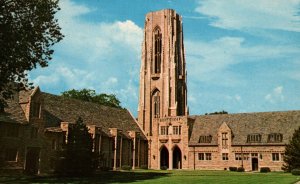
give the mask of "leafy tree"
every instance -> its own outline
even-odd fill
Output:
[[[224,111],[210,113],[205,113],[205,115],[210,115],[223,114],[228,114],[228,112],[223,110]]]
[[[119,108],[123,108],[120,106],[120,102],[117,97],[113,94],[103,94],[105,93],[100,94],[96,94],[95,90],[88,89],[84,89],[78,90],[77,90],[74,89],[63,92],[62,91],[62,96],[72,98],[96,103],[107,106]]]
[[[294,133],[292,138],[289,143],[289,144],[286,145],[285,149],[284,158],[284,162],[285,162],[282,169],[289,172],[293,170],[294,169],[300,169],[300,126]]]
[[[27,72],[37,67],[37,66],[46,67],[54,51],[50,48],[56,43],[60,41],[63,37],[60,31],[61,29],[58,24],[57,20],[54,16],[59,9],[58,4],[58,0],[0,0],[0,43],[1,47],[0,56],[0,109],[3,109],[6,105],[5,100],[12,97],[14,91],[23,89],[32,85],[28,83],[27,76]]]
[[[95,162],[96,164],[96,158],[92,150],[93,148],[93,140],[91,135],[88,131],[88,129],[81,118],[79,117],[75,124],[69,127],[66,148],[63,152],[65,158],[64,162],[60,166],[59,170],[64,174],[72,176],[76,176],[89,175],[93,173],[96,167]]]

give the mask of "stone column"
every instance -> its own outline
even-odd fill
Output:
[[[173,168],[173,151],[171,148],[169,151],[169,170],[172,170]]]
[[[136,137],[134,137],[133,140],[133,164],[132,168],[134,171],[135,167],[135,158],[136,152],[135,154],[136,146]]]
[[[141,158],[140,150],[141,152],[140,145],[140,137],[138,140],[138,167],[140,167],[140,156]]]
[[[116,170],[117,154],[117,136],[115,136],[114,139],[115,139],[114,146],[114,163],[113,170]]]
[[[121,135],[120,139],[121,137],[120,142],[120,158],[119,156],[120,160],[120,165],[119,163],[120,167],[121,169],[122,167],[122,152],[123,154],[122,149],[123,145],[122,147],[123,142],[123,138]]]

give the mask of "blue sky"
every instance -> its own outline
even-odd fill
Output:
[[[127,108],[135,115],[137,114],[141,47],[143,36],[144,19],[147,12],[170,8],[175,9],[183,18],[184,39],[188,77],[188,103],[190,114],[203,114],[209,112],[225,110],[231,113],[271,111],[300,110],[300,0],[208,0],[128,0],[88,0],[60,0],[61,11],[57,15],[65,38],[54,47],[55,53],[47,68],[39,68],[30,72],[29,76],[35,85],[39,85],[42,91],[58,94],[66,90],[87,88],[94,89],[98,93],[114,93],[122,101],[122,106]]]

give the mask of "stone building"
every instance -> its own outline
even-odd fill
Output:
[[[14,96],[16,97],[8,101],[8,106],[0,115],[0,164],[4,164],[5,169],[16,169],[30,173],[41,173],[53,170],[54,161],[66,140],[69,128],[80,116],[88,127],[94,141],[93,151],[101,157],[99,167],[108,167],[115,170],[125,165],[129,165],[133,168],[145,165],[153,169],[167,168],[172,169],[197,169],[222,170],[231,167],[243,167],[247,170],[258,170],[262,167],[268,167],[272,170],[281,170],[285,146],[291,138],[293,133],[300,125],[300,111],[252,113],[190,116],[188,112],[187,99],[187,76],[184,52],[182,18],[173,9],[162,10],[146,14],[144,37],[142,48],[138,113],[138,122],[127,109],[119,109],[63,97],[41,92],[37,86],[34,90],[22,91]]]
[[[0,159],[4,165],[2,169],[8,170],[12,169],[32,173],[43,173],[53,171],[55,160],[62,149],[67,140],[68,129],[80,116],[89,129],[94,141],[94,146],[93,151],[101,157],[99,167],[107,167],[115,170],[125,165],[133,168],[147,165],[147,152],[148,148],[147,144],[147,140],[143,132],[139,127],[135,119],[128,110],[108,107],[93,103],[62,97],[41,92],[37,86],[34,90],[22,91],[15,95],[14,99],[8,101],[8,107],[4,109],[4,112],[0,113]]]
[[[148,157],[148,167],[155,169],[159,169],[165,167],[169,169],[201,169],[222,170],[231,167],[243,167],[247,170],[257,170],[262,167],[268,167],[272,170],[281,170],[283,162],[284,145],[287,144],[293,133],[300,125],[300,111],[280,112],[251,113],[220,115],[188,116],[186,77],[183,37],[182,18],[173,10],[167,9],[162,11],[151,12],[146,15],[145,22],[144,39],[142,48],[142,52],[140,76],[140,93],[138,111],[138,122],[143,129],[148,139],[149,148]]]

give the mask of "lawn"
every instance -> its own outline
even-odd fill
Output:
[[[256,173],[248,172],[242,173],[226,171],[192,171],[188,170],[166,171],[142,170],[137,170],[133,172],[126,171],[104,172],[99,173],[94,176],[90,177],[78,178],[56,177],[52,176],[39,176],[33,177],[21,175],[0,176],[0,183],[108,183],[136,183],[134,184],[145,183],[153,184],[160,183],[166,184],[170,183],[174,184],[178,183],[183,184],[193,183],[194,184],[198,183],[202,184],[215,184],[213,183],[221,184],[228,183],[232,184],[263,183],[285,184],[294,183],[297,181],[300,181],[300,176],[294,176],[289,173],[278,172],[264,173]]]

